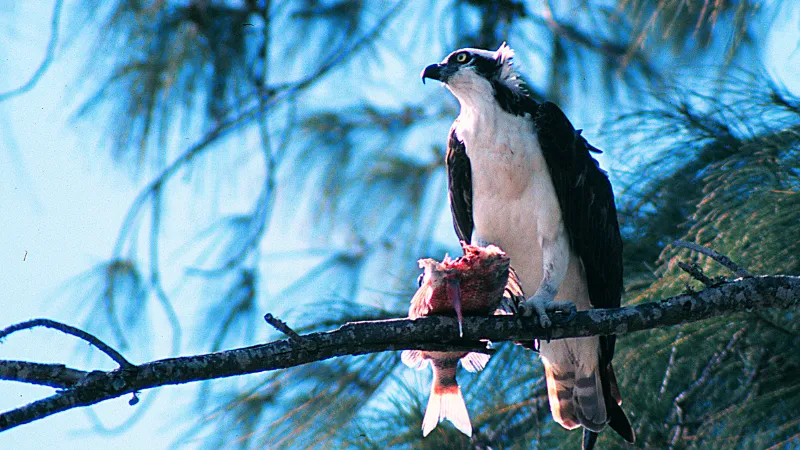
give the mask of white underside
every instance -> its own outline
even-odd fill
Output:
[[[500,108],[492,96],[480,82],[464,79],[447,82],[462,104],[461,113],[454,125],[457,137],[464,142],[472,169],[474,231],[471,242],[481,244],[496,244],[509,255],[526,295],[531,296],[539,289],[543,276],[543,255],[541,243],[565,232],[562,216],[553,185],[530,118],[511,115]],[[575,372],[577,376],[591,374],[598,365],[598,337],[541,342],[540,354],[550,363]],[[587,285],[580,259],[571,250],[564,255],[555,255],[557,264],[566,265],[566,272],[555,297],[557,301],[572,301],[578,310],[590,309]]]

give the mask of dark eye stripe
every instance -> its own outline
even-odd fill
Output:
[[[500,67],[495,59],[487,57],[480,56],[473,57],[473,64],[478,72],[488,79],[496,75],[497,72]]]

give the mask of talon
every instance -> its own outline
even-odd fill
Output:
[[[564,324],[569,322],[575,318],[577,314],[577,310],[572,302],[563,302],[568,309],[568,312],[561,309],[555,311],[552,319],[553,323],[560,324]],[[566,317],[562,316],[566,313]]]
[[[530,316],[535,312],[538,316],[541,327],[546,328],[551,327],[554,321],[559,324],[568,322],[574,318],[577,312],[576,308],[572,302],[557,302],[553,300],[553,296],[541,295],[534,295],[520,305],[523,316]],[[563,314],[568,314],[566,318],[562,318]],[[548,312],[554,316],[552,320]]]

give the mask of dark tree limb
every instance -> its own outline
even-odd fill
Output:
[[[738,312],[769,308],[791,308],[800,304],[800,276],[763,276],[735,280],[700,292],[681,295],[658,301],[620,308],[600,309],[579,312],[571,322],[554,325],[549,331],[539,327],[536,319],[513,316],[465,317],[463,323],[463,338],[459,338],[457,321],[450,317],[428,317],[415,320],[401,319],[348,323],[333,331],[305,334],[300,340],[288,339],[250,347],[201,355],[160,360],[136,366],[123,367],[111,372],[94,371],[86,374],[72,387],[49,397],[0,414],[0,432],[72,408],[89,405],[146,389],[169,385],[248,374],[291,367],[340,356],[409,349],[442,350],[479,350],[486,347],[480,340],[503,341],[528,341],[547,336],[552,339],[598,335],[619,334],[697,321]],[[7,379],[0,370],[0,379]]]

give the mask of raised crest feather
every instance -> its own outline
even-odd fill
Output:
[[[501,67],[497,77],[499,80],[515,93],[520,94],[524,93],[524,92],[519,75],[513,67],[513,60],[515,53],[513,49],[504,41],[494,54],[494,58]]]

